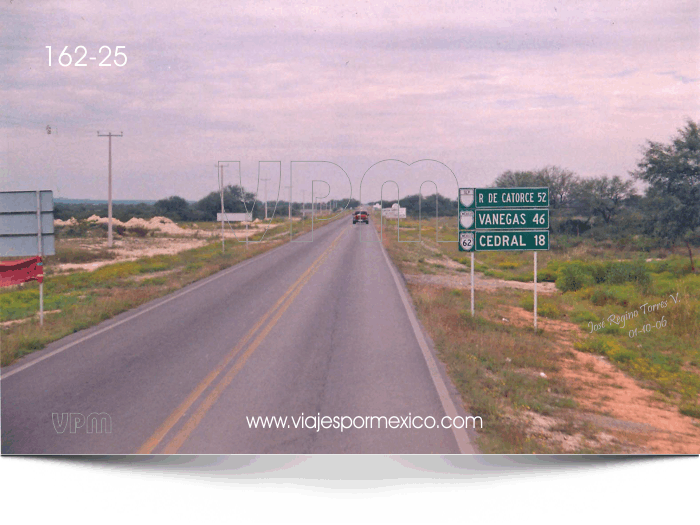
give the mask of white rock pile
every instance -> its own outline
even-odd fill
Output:
[[[112,219],[113,225],[121,225],[127,228],[140,227],[152,230],[158,230],[164,233],[173,234],[185,234],[189,232],[185,229],[181,228],[170,219],[162,216],[157,216],[147,220],[133,217],[128,222],[123,222],[115,218]],[[65,221],[58,219],[54,219],[54,224],[59,226],[72,225],[77,225],[78,221],[72,216],[70,220]],[[106,224],[109,218],[92,215],[86,220],[89,222],[96,222],[102,224]]]

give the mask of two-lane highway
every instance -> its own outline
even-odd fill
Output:
[[[245,453],[454,453],[474,451],[466,431],[445,428],[407,428],[407,424],[433,417],[439,426],[443,416],[464,416],[419,329],[404,289],[371,227],[343,218],[305,236],[87,330],[63,339],[2,370],[2,452],[6,454]],[[287,417],[287,428],[254,428],[253,417]],[[339,429],[328,422],[355,420],[352,428]],[[96,413],[104,425],[111,421],[110,433],[87,417]],[[386,421],[392,416],[402,423],[399,428],[387,428]],[[372,428],[362,428],[372,416],[386,417],[383,423],[375,418]]]

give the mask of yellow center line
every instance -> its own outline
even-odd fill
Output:
[[[204,400],[197,408],[190,418],[183,427],[163,449],[163,453],[168,454],[175,454],[200,423],[207,413],[245,364],[248,359],[263,341],[285,312],[291,305],[304,286],[311,278],[315,272],[319,269],[320,265],[315,267],[313,272],[307,276],[305,280],[293,293],[279,310],[270,322],[258,336],[241,357],[212,390]],[[326,253],[323,260],[329,255]]]
[[[214,381],[260,328],[287,298],[304,285],[337,244],[346,230],[344,228],[331,244],[288,289],[279,299],[244,336],[232,350],[197,386],[177,408],[168,416],[164,422],[137,451],[138,454],[150,454],[201,395]],[[274,324],[279,317],[275,317]]]

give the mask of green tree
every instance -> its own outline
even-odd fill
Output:
[[[550,207],[552,211],[567,207],[576,188],[578,179],[574,172],[557,166],[547,166],[538,170],[522,171],[507,171],[498,176],[494,182],[494,187],[548,187],[550,191]]]
[[[635,178],[648,184],[646,191],[647,201],[647,216],[655,233],[673,242],[680,240],[684,241],[688,250],[692,271],[696,273],[690,241],[700,237],[700,133],[697,122],[688,119],[684,128],[678,129],[678,134],[669,145],[648,140],[643,152],[643,156],[637,165],[638,169],[631,173]]]
[[[157,201],[154,205],[156,213],[164,216],[176,221],[179,220],[187,220],[189,217],[189,204],[184,198],[177,196],[171,196],[171,197]]]
[[[595,216],[602,218],[606,225],[611,223],[615,217],[622,209],[624,203],[635,195],[632,180],[624,181],[618,176],[602,176],[596,178],[583,180],[578,183],[572,195],[573,204],[580,214],[587,216],[589,221]]]
[[[542,180],[540,175],[535,171],[514,171],[508,170],[497,177],[494,182],[494,186],[502,188],[509,187],[534,187],[542,185]]]
[[[236,185],[229,185],[224,188],[224,204],[225,212],[230,213],[253,212],[254,218],[258,218],[264,206],[261,202],[257,204],[253,193],[245,193],[241,187]],[[203,220],[215,221],[217,217],[217,213],[221,213],[221,193],[217,191],[210,193],[195,204],[196,209],[201,212]]]
[[[542,185],[548,187],[550,191],[550,208],[557,209],[568,207],[578,184],[578,178],[574,172],[557,166],[548,166],[537,171],[536,173]]]

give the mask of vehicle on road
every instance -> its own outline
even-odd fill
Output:
[[[369,216],[367,211],[365,210],[359,210],[354,212],[353,217],[353,224],[356,224],[358,222],[364,222],[365,224],[369,224]]]

